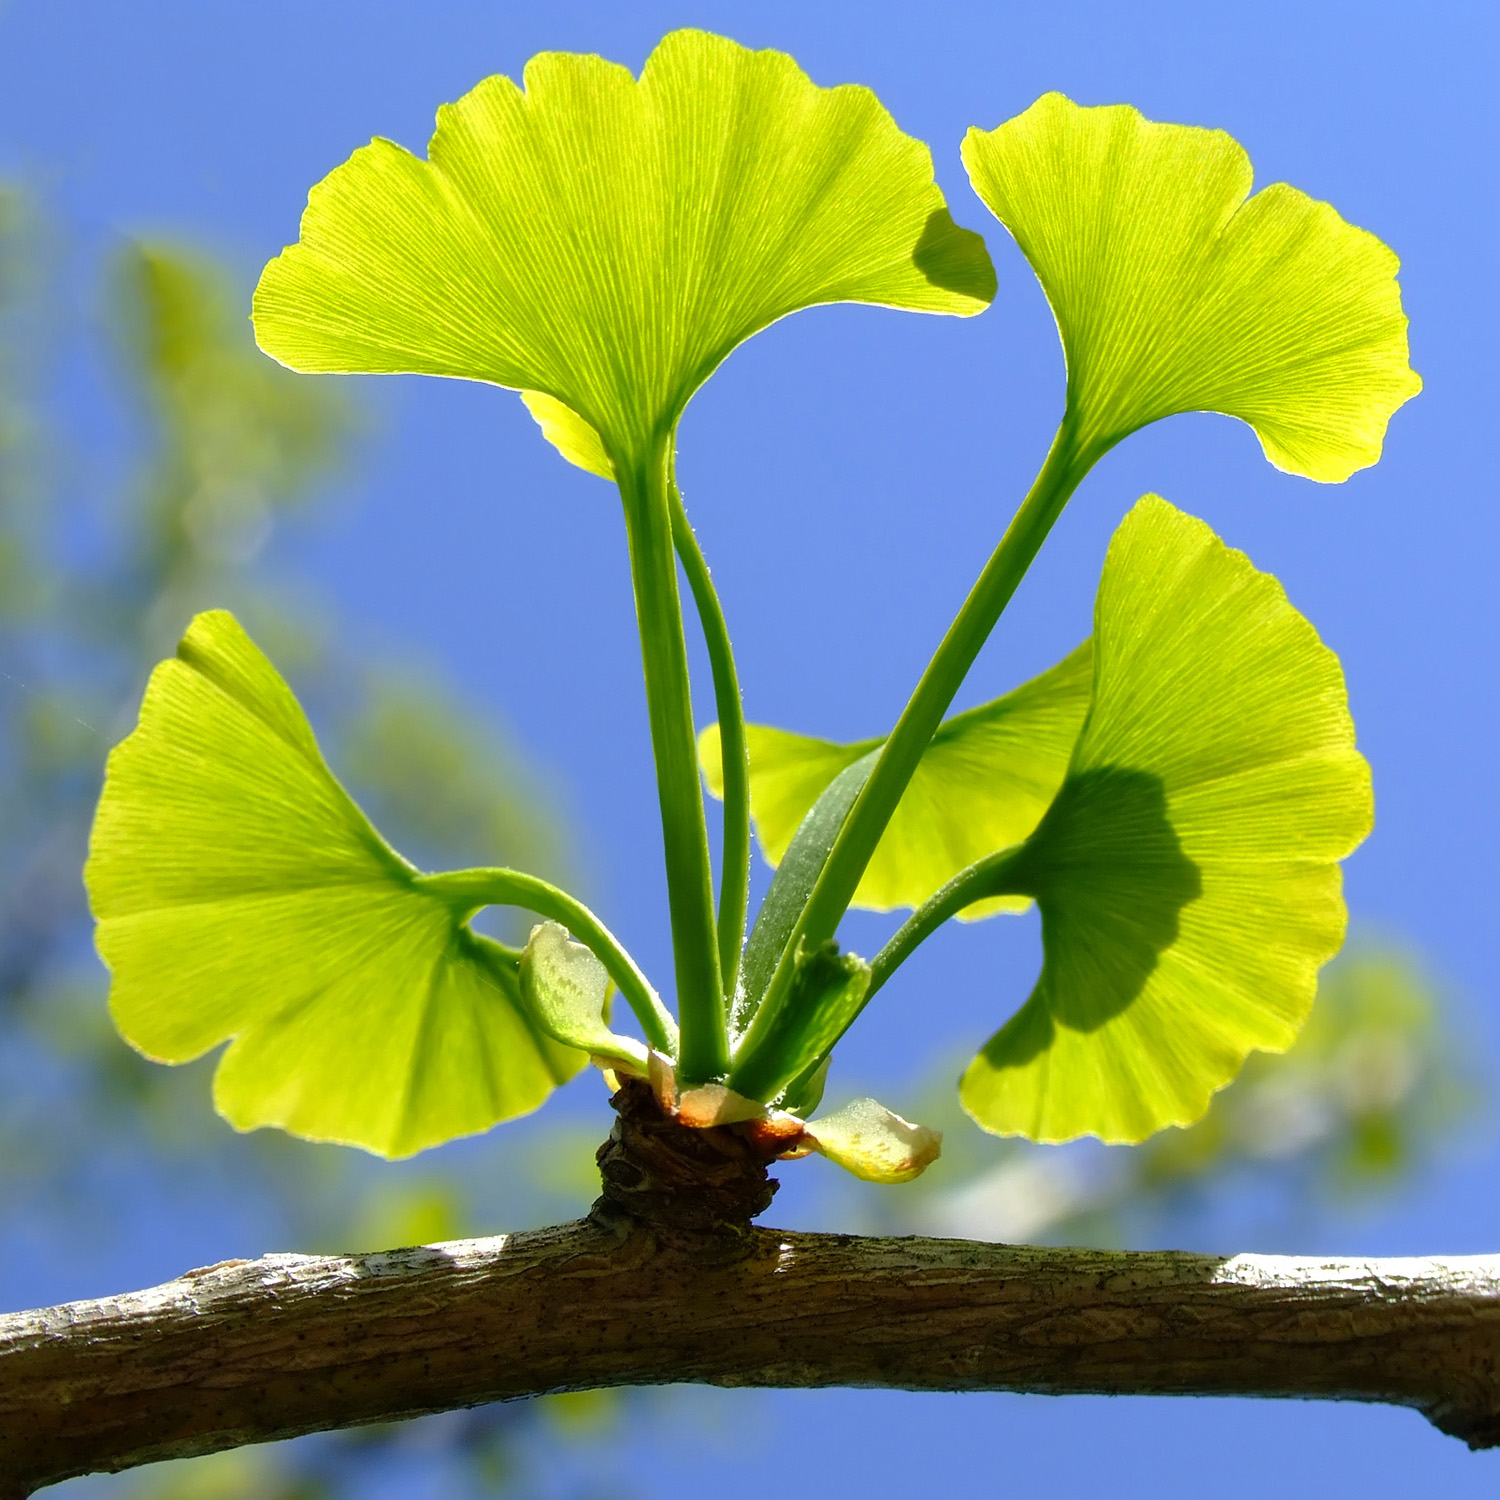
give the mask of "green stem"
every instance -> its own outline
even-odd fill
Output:
[[[717,928],[721,982],[726,1001],[735,993],[745,935],[750,873],[750,816],[749,767],[742,699],[728,629],[709,570],[685,512],[675,480],[670,485],[673,538],[695,602],[711,667],[720,735],[723,800],[723,841]]]
[[[946,921],[973,903],[996,895],[1017,894],[1006,880],[1016,861],[1020,846],[1013,846],[987,856],[959,873],[917,909],[889,940],[871,963],[871,979],[863,1001],[865,1005],[914,950]]]
[[[756,1044],[758,1032],[771,1025],[789,990],[800,951],[811,952],[833,937],[880,839],[946,710],[1066,503],[1102,450],[1080,450],[1076,438],[1076,422],[1070,410],[1064,417],[1042,469],[934,655],[885,745],[867,783],[844,823],[775,972],[765,998],[739,1050],[742,1057]]]
[[[662,1001],[631,956],[596,915],[574,897],[539,877],[506,868],[480,868],[415,877],[414,885],[471,913],[486,905],[517,906],[560,923],[595,954],[639,1020],[649,1045],[666,1055],[676,1055],[678,1029]]]
[[[723,1077],[728,1071],[728,1036],[716,934],[711,864],[697,758],[669,494],[670,433],[653,442],[647,461],[632,468],[616,467],[625,513],[663,835],[681,1038],[679,1076],[689,1086]]]

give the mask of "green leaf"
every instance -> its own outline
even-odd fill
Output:
[[[823,1098],[831,1065],[832,1057],[830,1052],[821,1061],[811,1065],[788,1085],[783,1094],[782,1109],[804,1118],[817,1108]]]
[[[856,954],[840,952],[837,944],[831,941],[811,953],[801,953],[789,992],[777,1011],[760,1028],[755,1050],[737,1060],[728,1078],[729,1087],[739,1094],[769,1103],[820,1066],[829,1051],[861,1011],[870,986],[871,966]],[[797,1088],[799,1099],[805,1090]]]
[[[986,1129],[1053,1142],[1087,1134],[1125,1143],[1200,1117],[1252,1050],[1282,1051],[1293,1041],[1312,1003],[1318,969],[1341,945],[1345,924],[1338,860],[1352,851],[1372,826],[1369,768],[1356,750],[1340,665],[1275,581],[1219,541],[1207,526],[1151,495],[1134,506],[1110,545],[1095,610],[1095,697],[1059,796],[997,886],[1036,897],[1042,916],[1044,967],[1032,997],[971,1064],[961,1084],[964,1106]]]
[[[298,242],[267,267],[255,297],[256,334],[266,352],[298,370],[426,373],[483,380],[552,397],[593,430],[613,465],[641,461],[654,437],[674,426],[692,393],[737,344],[790,312],[816,304],[850,301],[962,316],[982,311],[994,293],[994,273],[980,237],[953,224],[935,183],[928,148],[901,133],[872,93],[856,86],[818,89],[787,56],[694,31],[678,31],[657,46],[636,81],[627,69],[594,56],[544,52],[526,65],[523,89],[496,75],[441,111],[425,161],[386,140],[373,140],[311,191]],[[599,473],[598,454],[579,428],[565,428],[547,416],[542,425],[570,460]]]
[[[1284,470],[1333,483],[1378,460],[1389,416],[1421,387],[1410,367],[1395,255],[1374,236],[1345,222],[1331,207],[1281,183],[1249,196],[1253,176],[1246,152],[1224,132],[1151,122],[1126,105],[1082,109],[1055,92],[991,132],[970,129],[962,151],[975,190],[1016,239],[1044,285],[1068,358],[1069,404],[1083,449],[1097,453],[1149,422],[1175,413],[1207,409],[1239,418],[1254,428],[1271,463]]]
[[[549,1036],[568,1047],[579,1049],[609,1066],[622,1066],[638,1076],[647,1076],[648,1049],[636,1039],[614,1033],[609,1025],[610,978],[602,963],[585,945],[573,941],[563,925],[550,921],[534,926],[521,959],[519,975],[522,993],[536,1019]]]
[[[165,1062],[185,1062],[229,1040],[215,1078],[215,1105],[240,1130],[274,1124],[303,1137],[358,1145],[382,1155],[402,1156],[532,1110],[587,1060],[537,1031],[521,1003],[514,957],[464,924],[472,908],[426,891],[417,871],[386,845],[327,769],[305,716],[286,684],[228,613],[211,611],[194,619],[174,659],[160,664],[150,680],[137,729],[113,751],[93,831],[86,874],[101,955],[112,972],[111,1009],[122,1035],[146,1055]]]
[[[796,832],[782,854],[743,951],[733,1017],[737,1031],[744,1031],[752,1020],[849,811],[873,768],[876,756],[873,751],[840,770],[817,796],[817,801],[797,825]],[[717,725],[713,730],[716,769],[723,766],[717,752]],[[717,781],[722,796],[722,774]],[[700,751],[706,740],[700,736]]]
[[[937,729],[860,882],[853,905],[876,910],[918,906],[960,871],[984,856],[1024,840],[1036,826],[1060,787],[1088,705],[1092,684],[1092,646],[1086,641],[1057,665],[1003,697],[953,717]],[[753,811],[757,835],[768,862],[777,866],[805,816],[837,775],[880,745],[879,739],[840,745],[754,724],[747,727]],[[717,726],[709,726],[699,737],[700,765],[710,792],[721,796]],[[970,921],[1003,910],[1021,910],[1030,902],[1009,895],[974,904],[962,914]]]

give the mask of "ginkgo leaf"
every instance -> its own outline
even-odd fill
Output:
[[[358,1145],[383,1155],[402,1156],[532,1110],[587,1060],[543,1034],[525,1012],[513,959],[464,924],[473,907],[427,891],[418,872],[388,847],[331,775],[293,693],[232,617],[220,610],[196,617],[173,658],[152,673],[136,730],[113,751],[93,830],[86,874],[101,955],[112,972],[111,1009],[122,1035],[148,1057],[183,1063],[229,1040],[215,1078],[215,1105],[237,1129],[276,1125],[303,1137]]]
[[[306,371],[416,372],[476,379],[551,396],[597,434],[612,464],[635,462],[675,423],[691,394],[737,344],[793,310],[847,300],[960,316],[982,311],[994,294],[994,273],[980,237],[953,224],[934,180],[928,148],[901,133],[871,91],[856,86],[819,89],[782,53],[750,50],[708,33],[679,30],[660,42],[636,80],[627,69],[594,56],[544,52],[526,65],[523,89],[497,75],[440,111],[426,160],[378,138],[312,189],[297,242],[266,268],[255,297],[254,320],[261,347],[285,364]],[[576,429],[558,445],[577,463]]]
[[[1250,195],[1253,171],[1245,151],[1224,132],[1152,122],[1128,106],[1081,108],[1055,92],[993,131],[969,130],[962,152],[974,189],[1012,234],[1037,273],[1056,317],[1068,361],[1069,403],[1081,449],[1095,454],[1150,421],[1178,412],[1211,410],[1239,418],[1254,428],[1272,464],[1319,481],[1340,481],[1378,460],[1389,416],[1421,387],[1410,367],[1395,255],[1374,236],[1345,222],[1332,208],[1282,183]]]
[[[955,716],[938,728],[864,873],[852,905],[877,910],[919,906],[955,875],[984,856],[1024,840],[1036,826],[1060,787],[1089,702],[1092,684],[1092,648],[1087,641],[1057,665],[1003,697]],[[800,823],[835,776],[881,743],[877,739],[841,745],[764,726],[747,726],[752,805],[757,835],[769,864],[778,865]],[[699,737],[699,759],[707,787],[716,796],[722,796],[718,727],[711,724]],[[1030,905],[1024,897],[1007,896],[976,903],[961,914],[969,920]]]
[[[1033,895],[1041,909],[1044,962],[1034,994],[969,1067],[961,1084],[964,1107],[987,1129],[1052,1142],[1090,1133],[1109,1141],[1137,1141],[1161,1127],[1195,1121],[1252,1050],[1283,1051],[1293,1040],[1313,1000],[1318,968],[1340,947],[1346,922],[1337,861],[1351,852],[1372,826],[1369,768],[1356,750],[1340,664],[1270,576],[1224,545],[1205,524],[1148,495],[1133,508],[1111,541],[1095,609],[1095,695],[1061,792],[1034,833],[1006,867],[997,888]]]
[[[870,1097],[857,1099],[828,1116],[807,1122],[801,1141],[862,1180],[888,1184],[909,1182],[921,1174],[941,1153],[942,1133],[907,1121]]]
[[[539,1025],[556,1041],[585,1052],[592,1058],[643,1077],[647,1074],[648,1051],[640,1041],[614,1032],[609,1025],[608,1006],[611,982],[605,967],[586,945],[573,941],[565,927],[549,920],[533,928],[521,959],[519,973],[522,992]]]

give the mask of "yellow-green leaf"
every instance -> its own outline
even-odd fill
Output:
[[[1095,696],[1059,797],[1007,870],[1003,888],[1032,895],[1041,909],[1045,962],[1033,995],[968,1068],[961,1087],[965,1108],[988,1130],[1053,1142],[1091,1133],[1109,1141],[1138,1141],[1161,1127],[1195,1121],[1252,1050],[1281,1051],[1292,1042],[1313,1000],[1318,968],[1340,947],[1346,922],[1338,861],[1352,851],[1372,826],[1369,768],[1356,749],[1340,665],[1274,580],[1220,541],[1207,526],[1150,495],[1132,509],[1110,545],[1095,609]]]
[[[586,471],[608,480],[616,478],[614,464],[598,432],[561,401],[539,392],[522,391],[522,400],[547,439],[566,461]]]
[[[1092,647],[1087,641],[1057,665],[999,699],[954,716],[939,728],[923,757],[860,882],[853,905],[876,910],[918,906],[961,870],[987,855],[1024,840],[1036,826],[1061,784],[1088,705],[1092,681]],[[881,743],[877,740],[840,744],[753,724],[747,728],[752,805],[757,835],[769,864],[777,865],[804,817],[837,774]],[[712,724],[699,736],[699,763],[711,793],[722,796],[718,726]],[[1024,897],[1004,896],[976,903],[961,914],[969,920],[1029,905]]]
[[[425,161],[386,140],[373,140],[312,190],[298,241],[265,269],[255,300],[256,335],[266,352],[299,370],[427,373],[483,380],[552,397],[596,433],[612,464],[638,461],[676,420],[695,389],[737,344],[791,311],[843,300],[964,316],[982,310],[994,293],[994,273],[980,237],[954,226],[934,181],[928,148],[901,133],[872,93],[859,87],[817,88],[788,57],[693,30],[665,37],[635,80],[627,69],[595,56],[545,52],[526,65],[523,89],[497,75],[441,110]]]
[[[975,190],[1016,239],[1042,282],[1058,323],[1068,364],[1069,402],[1083,450],[1096,453],[1152,420],[1183,411],[1210,410],[1240,418],[1256,430],[1267,456],[1277,467],[1321,481],[1340,481],[1378,459],[1390,415],[1421,388],[1409,366],[1395,255],[1374,236],[1345,222],[1333,208],[1281,183],[1249,196],[1253,171],[1244,150],[1224,132],[1152,122],[1128,106],[1081,108],[1055,92],[991,132],[970,129],[962,151]]]
[[[941,1153],[942,1133],[907,1121],[871,1098],[857,1099],[828,1116],[808,1122],[802,1135],[805,1143],[861,1180],[890,1184],[909,1182],[921,1174]]]
[[[610,978],[602,963],[586,946],[572,940],[565,927],[549,920],[533,928],[521,959],[519,975],[522,992],[539,1024],[554,1040],[581,1050],[602,1063],[623,1067],[637,1076],[646,1077],[649,1052],[639,1040],[613,1032],[609,1024]]]
[[[513,960],[465,925],[468,910],[424,889],[418,872],[386,845],[327,769],[305,716],[286,684],[229,613],[198,615],[173,658],[152,673],[136,730],[112,752],[85,869],[101,955],[112,972],[111,1009],[122,1035],[147,1056],[184,1063],[229,1040],[215,1078],[215,1105],[240,1130],[274,1124],[303,1137],[358,1145],[382,1155],[400,1157],[534,1109],[587,1059],[540,1033],[523,1010]]]

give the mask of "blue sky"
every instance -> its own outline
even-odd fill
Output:
[[[1500,806],[1494,783],[1497,517],[1494,478],[1498,117],[1491,107],[1497,14],[1482,4],[928,3],[394,3],[18,0],[0,7],[0,175],[32,183],[66,230],[73,285],[123,232],[189,236],[227,254],[246,276],[294,237],[307,188],[374,133],[421,150],[437,105],[544,48],[597,51],[636,68],[664,30],[692,24],[791,52],[818,82],[870,84],[906,130],[928,141],[957,219],[987,235],[1001,278],[996,306],[972,323],[842,307],[799,314],[738,351],[691,406],[680,437],[683,488],[730,615],[751,717],[836,738],[886,729],[1041,460],[1061,404],[1062,366],[1051,318],[1025,263],[968,189],[956,148],[968,125],[994,126],[1052,88],[1085,103],[1132,102],[1154,117],[1229,129],[1250,151],[1258,184],[1287,179],[1396,248],[1424,393],[1393,420],[1382,465],[1332,489],[1274,472],[1241,425],[1202,415],[1161,424],[1108,457],[1074,500],[960,700],[986,699],[1053,661],[1083,637],[1107,536],[1137,494],[1159,490],[1273,572],[1344,660],[1362,746],[1375,767],[1378,828],[1347,869],[1354,919],[1416,942],[1451,981],[1483,1057],[1500,1043],[1500,965],[1491,906]],[[620,520],[611,490],[556,460],[513,395],[475,386],[401,379],[363,383],[376,418],[356,470],[318,524],[278,539],[272,562],[334,600],[360,638],[432,661],[514,730],[568,791],[594,862],[593,900],[651,971],[668,969],[658,836]],[[834,1393],[725,1400],[725,1426],[752,1412],[755,1437],[718,1441],[725,1497],[789,1484],[830,1494],[952,1489],[1153,1496],[1491,1494],[1500,1458],[1469,1455],[1407,1413],[1235,1403],[1096,1402]],[[945,934],[882,998],[850,1040],[845,1066],[896,1104],[920,1066],[980,1042],[1025,994],[1037,962],[1036,931],[1022,921]],[[1495,1150],[1486,1139],[1395,1206],[1317,1243],[1255,1247],[1360,1253],[1480,1252],[1500,1246]],[[93,370],[66,370],[57,392],[105,465],[115,461]],[[812,1187],[788,1192],[785,1217],[816,1217]]]

